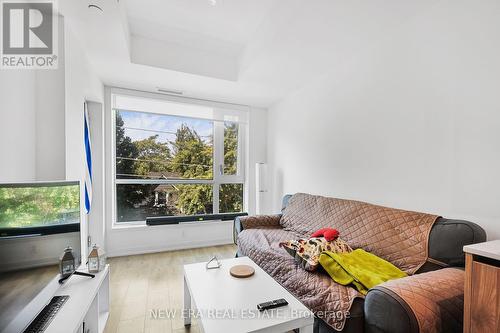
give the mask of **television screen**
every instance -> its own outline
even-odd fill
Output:
[[[80,187],[79,182],[64,181],[66,182],[44,182],[9,184],[0,184],[0,333],[13,325],[17,328],[10,331],[21,331],[44,305],[49,301],[53,294],[44,292],[54,286],[58,287],[59,258],[66,247],[72,247],[75,260],[75,266],[79,266],[81,262],[82,241],[80,231]]]
[[[44,235],[64,232],[79,231],[74,227],[79,226],[80,218],[80,191],[78,182],[65,182],[63,183],[44,183],[22,184],[0,184],[0,237],[7,237],[29,235]]]

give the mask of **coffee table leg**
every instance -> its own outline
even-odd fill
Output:
[[[187,326],[191,324],[191,297],[189,289],[186,280],[185,276],[184,279],[184,315],[185,313],[184,321],[184,325]]]
[[[312,324],[304,327],[299,328],[299,333],[312,333],[313,331],[313,326]]]

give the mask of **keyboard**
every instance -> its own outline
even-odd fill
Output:
[[[54,296],[51,300],[30,324],[23,333],[40,333],[45,331],[45,330],[56,315],[65,302],[69,299],[69,296],[63,295],[65,296]]]

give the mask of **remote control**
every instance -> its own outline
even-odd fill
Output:
[[[257,307],[259,311],[262,311],[279,307],[283,306],[288,305],[288,302],[284,299],[278,299],[276,300],[275,300],[258,304]]]

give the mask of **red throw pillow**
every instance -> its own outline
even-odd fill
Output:
[[[329,228],[325,228],[321,229],[312,234],[311,237],[323,237],[328,241],[332,241],[338,238],[339,237],[339,233],[337,229]]]

